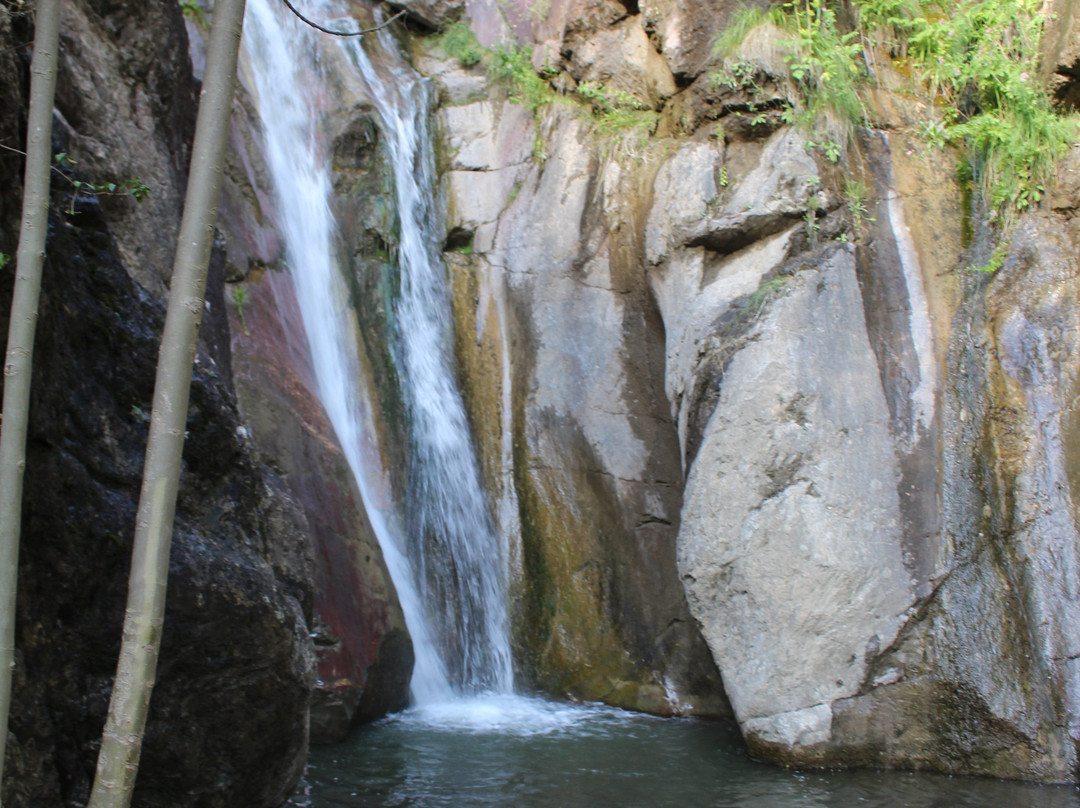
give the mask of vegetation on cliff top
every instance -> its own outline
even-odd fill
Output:
[[[462,20],[447,27],[437,38],[436,47],[445,57],[457,59],[465,67],[482,64],[491,80],[504,87],[510,99],[534,112],[548,104],[560,101],[570,104],[572,99],[558,93],[550,83],[559,73],[557,69],[542,68],[539,73],[534,67],[529,49],[512,44],[502,44],[490,49],[481,45],[466,21]],[[615,137],[631,130],[654,131],[660,116],[629,93],[596,81],[585,81],[576,87],[576,97],[592,121],[595,133],[601,137]],[[543,143],[534,150],[540,158]]]
[[[1034,76],[1041,53],[1041,43],[1047,21],[1044,4],[1038,0],[857,0],[842,9],[825,0],[797,0],[766,11],[748,10],[717,41],[717,54],[730,57],[752,28],[764,23],[775,25],[787,34],[785,58],[802,106],[790,114],[792,120],[810,126],[824,114],[851,127],[870,123],[863,93],[875,79],[877,58],[890,59],[899,74],[912,76],[912,91],[931,100],[938,115],[922,124],[922,135],[938,147],[949,144],[965,148],[992,218],[1006,221],[1039,202],[1059,160],[1080,131],[1076,116],[1056,112],[1042,83]],[[725,72],[733,70],[729,59]]]

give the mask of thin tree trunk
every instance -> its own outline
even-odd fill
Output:
[[[158,360],[149,436],[139,503],[120,658],[101,747],[94,786],[88,808],[128,808],[136,776],[161,639],[170,548],[198,326],[203,309],[205,284],[222,182],[223,163],[232,104],[245,0],[216,0],[186,196],[173,271],[167,314]]]
[[[4,385],[0,442],[0,779],[3,773],[14,658],[14,621],[25,448],[29,403],[32,357],[47,229],[52,120],[56,74],[60,12],[60,0],[39,0],[37,6],[31,80],[21,229],[16,262],[16,274],[4,368]]]

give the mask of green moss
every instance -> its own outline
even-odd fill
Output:
[[[179,4],[185,17],[204,33],[210,31],[210,24],[206,13],[195,0],[180,0]]]
[[[547,431],[559,434],[558,442],[570,448],[567,469],[544,468],[518,438],[514,445],[514,480],[518,495],[521,527],[523,576],[519,586],[514,634],[519,658],[525,660],[534,685],[551,693],[571,693],[581,698],[608,700],[620,682],[634,682],[635,676],[616,625],[615,585],[613,563],[606,559],[604,534],[619,522],[609,506],[613,493],[584,469],[594,467],[583,463],[580,432],[571,424],[549,423]]]

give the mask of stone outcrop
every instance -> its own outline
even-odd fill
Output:
[[[5,806],[80,805],[88,796],[117,657],[154,366],[164,308],[131,280],[117,258],[101,208],[92,200],[79,200],[74,215],[65,210],[71,199],[63,189],[55,197],[35,357],[34,418],[28,445],[19,576],[16,677],[5,780]],[[279,477],[256,460],[247,441],[231,393],[209,354],[202,350],[193,382],[184,470],[170,565],[170,586],[159,666],[135,798],[140,805],[176,806],[277,805],[291,792],[306,759],[307,714],[315,662],[306,622],[311,610],[311,560],[303,512]],[[224,314],[220,291],[209,303]]]
[[[441,29],[461,18],[467,4],[462,0],[401,0],[390,5],[405,11],[409,17],[432,29]]]
[[[620,93],[622,98],[632,99],[639,105],[657,108],[675,92],[675,82],[671,70],[649,40],[639,15],[627,17],[610,27],[597,31],[588,30],[573,34],[564,41],[563,53],[569,56],[567,63],[568,72],[578,83],[592,82],[602,85],[609,92]]]
[[[792,90],[774,32],[759,30],[717,77],[683,4],[584,4],[576,24],[564,20],[565,2],[527,23],[479,4],[469,7],[478,31],[502,31],[536,47],[533,60],[564,90],[602,76],[590,54],[633,59],[642,72],[659,53],[676,79],[674,93],[621,88],[662,111],[657,130],[598,142],[587,137],[588,114],[557,106],[537,113],[533,155],[490,145],[527,125],[520,110],[493,97],[440,112],[450,154],[443,178],[462,375],[487,476],[508,530],[521,537],[518,641],[530,675],[542,686],[650,709],[645,691],[596,684],[642,678],[624,660],[640,660],[680,694],[688,683],[633,638],[658,615],[630,593],[667,591],[670,572],[644,578],[635,569],[676,563],[693,619],[707,643],[749,747],[758,757],[798,765],[904,766],[1052,781],[1075,781],[1077,732],[1076,519],[1072,487],[1076,362],[1071,309],[1076,268],[1076,157],[1070,154],[1043,210],[1019,225],[1004,266],[992,280],[964,270],[986,249],[970,239],[971,210],[948,156],[905,134],[929,113],[916,102],[881,90],[871,98],[881,129],[861,132],[839,168],[780,116]],[[1065,26],[1046,63],[1068,104],[1073,41]],[[597,45],[624,36],[633,24],[646,30],[654,49],[635,57]],[[463,71],[427,61],[450,104]],[[1058,17],[1072,26],[1070,3],[1060,3]]]
[[[1080,107],[1080,8],[1074,0],[1055,0],[1048,6],[1049,20],[1046,29],[1041,66],[1042,78],[1058,104],[1074,110]]]

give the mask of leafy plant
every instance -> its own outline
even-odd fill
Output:
[[[867,77],[862,55],[863,46],[857,30],[843,31],[834,10],[823,0],[792,0],[767,11],[752,9],[740,13],[714,46],[714,54],[722,56],[733,54],[748,34],[762,24],[774,25],[786,34],[784,59],[803,103],[795,119],[809,129],[822,113],[833,114],[846,125],[864,122],[865,111],[857,90]],[[753,65],[741,60],[725,66],[713,79],[713,83],[757,89],[753,81]]]
[[[550,11],[551,5],[551,0],[532,0],[529,5],[528,12],[529,18],[535,23],[539,23],[546,19]]]
[[[1058,160],[1080,133],[1076,115],[1061,115],[1053,109],[1043,84],[1032,74],[1041,57],[1041,43],[1046,24],[1046,5],[1040,0],[855,0],[846,6],[851,24],[845,27],[828,0],[793,0],[767,11],[755,10],[741,13],[716,44],[717,55],[731,55],[753,28],[766,22],[777,26],[787,34],[785,60],[799,93],[799,109],[786,114],[786,120],[811,128],[823,114],[834,117],[845,128],[866,123],[866,114],[860,95],[870,79],[866,66],[874,48],[887,49],[887,56],[900,61],[900,72],[916,76],[918,92],[933,101],[941,116],[920,125],[921,135],[933,146],[960,145],[970,153],[973,172],[993,219],[1006,220],[1040,202]],[[726,67],[714,81],[743,84],[748,70],[737,62]],[[842,158],[842,145],[835,137],[816,144],[831,162]]]
[[[611,88],[600,82],[592,81],[584,81],[578,86],[577,91],[579,95],[590,103],[593,109],[594,132],[601,137],[614,137],[635,129],[651,133],[659,120],[660,115],[627,91],[616,88]]]
[[[89,195],[94,197],[115,195],[120,196],[130,196],[140,203],[150,194],[150,188],[138,176],[118,182],[95,183],[72,178],[76,161],[66,152],[60,152],[53,156],[53,169],[68,181],[73,189],[72,199],[65,212],[69,214],[74,214],[75,202],[80,194]]]
[[[436,41],[436,45],[440,52],[447,58],[456,58],[464,67],[470,67],[480,62],[483,58],[485,50],[480,44],[467,21],[459,20],[446,28]]]
[[[865,234],[866,225],[876,222],[875,218],[869,215],[867,204],[868,188],[860,179],[848,178],[845,182],[844,192],[845,204],[851,223],[851,227],[855,241],[861,241]]]
[[[507,88],[511,100],[522,104],[532,111],[554,100],[555,92],[544,78],[533,69],[530,50],[513,45],[505,46],[499,45],[490,53],[487,63],[488,76],[501,83]]]
[[[759,286],[749,297],[747,302],[750,309],[755,310],[754,321],[760,316],[766,305],[780,296],[785,287],[788,278],[784,276],[774,276],[762,282]]]
[[[11,258],[8,254],[0,252],[0,270],[3,270],[9,263]]]
[[[784,5],[786,28],[791,35],[790,50],[785,58],[792,77],[804,97],[806,106],[803,116],[806,123],[811,125],[821,113],[834,113],[843,124],[862,124],[866,118],[864,107],[858,91],[866,76],[865,66],[862,57],[863,46],[858,31],[841,31],[835,12],[825,4],[825,0],[806,0],[802,4],[793,1]]]
[[[992,274],[999,270],[1004,264],[1005,259],[1008,254],[1008,244],[1002,242],[994,250],[986,264],[969,266],[968,270],[974,272],[988,274]]]
[[[237,285],[233,289],[233,301],[245,335],[250,335],[246,322],[244,307],[249,301],[248,293],[245,287]]]
[[[1034,0],[971,0],[944,5],[927,6],[937,14],[925,13],[909,21],[906,34],[908,56],[930,95],[947,108],[941,123],[923,128],[936,144],[942,141],[966,146],[973,155],[973,170],[992,214],[1008,218],[1038,203],[1059,159],[1079,133],[1076,116],[1064,116],[1054,112],[1043,84],[1032,73],[1040,58],[1046,19],[1045,5]]]
[[[714,90],[725,88],[732,90],[746,90],[756,93],[761,91],[761,87],[757,84],[756,77],[759,69],[753,63],[743,59],[726,60],[720,69],[712,74],[709,78],[710,85]]]

